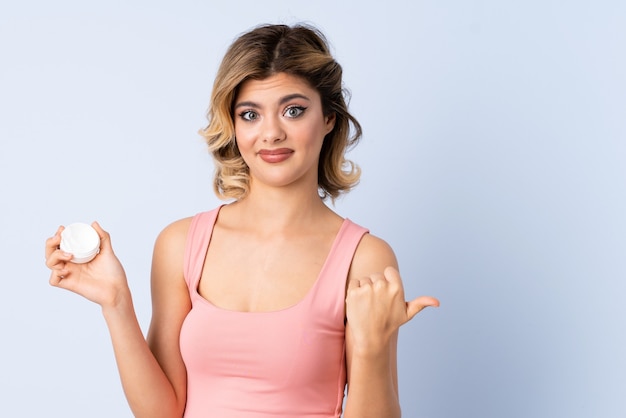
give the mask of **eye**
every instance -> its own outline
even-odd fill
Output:
[[[249,121],[253,121],[259,118],[259,114],[252,110],[246,110],[240,113],[239,112],[239,117],[240,117],[244,120]]]
[[[290,106],[285,110],[284,115],[285,116],[289,118],[296,118],[300,116],[305,112],[306,108],[301,106],[293,105],[294,106]]]

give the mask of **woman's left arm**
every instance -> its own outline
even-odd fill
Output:
[[[439,305],[439,301],[433,297],[425,296],[406,302],[401,278],[398,269],[396,257],[387,243],[369,234],[364,236],[356,252],[349,275],[346,300],[346,353],[348,384],[348,390],[344,418],[397,418],[401,416],[398,387],[397,366],[397,344],[399,327],[410,320],[425,307]]]

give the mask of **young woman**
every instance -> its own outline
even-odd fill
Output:
[[[350,190],[358,181],[359,169],[345,158],[346,149],[357,142],[362,128],[348,111],[344,96],[341,68],[330,54],[324,36],[311,26],[265,25],[242,35],[230,46],[216,75],[206,129],[202,130],[216,164],[214,190],[230,203],[168,225],[155,242],[151,277],[153,314],[146,340],[138,323],[123,268],[115,256],[108,233],[94,223],[102,241],[100,254],[88,264],[71,264],[72,255],[59,250],[61,228],[46,243],[47,265],[51,270],[50,284],[76,292],[100,305],[110,332],[125,394],[135,417],[329,418],[341,416],[346,384],[345,418],[400,417],[396,358],[398,329],[426,306],[438,306],[436,298],[423,296],[406,303],[394,251],[382,240],[332,211],[324,202]]]

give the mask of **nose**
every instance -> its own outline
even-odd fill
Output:
[[[265,117],[263,121],[262,130],[262,137],[264,142],[273,143],[280,142],[286,138],[286,133],[278,117],[273,116],[271,117]]]

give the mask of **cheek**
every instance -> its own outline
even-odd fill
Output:
[[[248,149],[250,146],[250,142],[249,135],[245,130],[241,129],[237,129],[236,125],[235,128],[235,143],[240,152],[245,152],[245,149]]]

